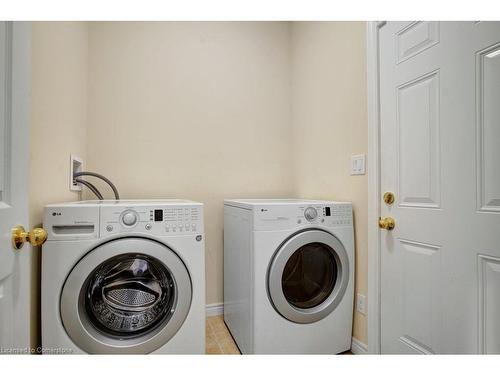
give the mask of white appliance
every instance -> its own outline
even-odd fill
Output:
[[[77,353],[178,353],[205,354],[205,280],[203,204],[184,200],[134,201],[86,201],[49,205],[44,208],[44,225],[49,235],[42,251],[42,346],[45,352],[59,351]]]
[[[242,353],[266,354],[271,353],[298,354],[332,354],[349,350],[351,346],[354,284],[354,248],[352,207],[351,203],[309,200],[281,200],[240,199],[224,201],[224,319]]]

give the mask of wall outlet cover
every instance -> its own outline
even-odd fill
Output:
[[[366,296],[358,293],[356,296],[356,310],[360,313],[364,315],[366,315]]]
[[[70,182],[69,180],[70,185],[69,186],[71,191],[80,191],[82,190],[82,186],[78,184],[76,184],[73,180],[73,175],[75,172],[79,172],[83,171],[83,160],[81,157],[71,154],[70,157],[70,171],[69,176]]]

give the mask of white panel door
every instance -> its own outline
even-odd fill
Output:
[[[11,228],[19,224],[28,226],[28,174],[29,146],[28,142],[29,116],[28,100],[29,96],[30,48],[31,29],[28,23],[0,22],[0,353],[26,352],[30,345],[30,245],[26,245],[20,250],[14,250],[11,241]]]
[[[381,192],[395,192],[395,202],[390,205],[381,200],[381,217],[393,217],[396,223],[394,231],[381,230],[381,353],[500,353],[500,22],[389,22],[380,28],[380,108]]]

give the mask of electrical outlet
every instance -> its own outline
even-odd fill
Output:
[[[356,310],[360,313],[364,315],[366,315],[366,296],[358,293],[356,297]]]
[[[351,158],[351,170],[350,174],[353,175],[364,175],[365,173],[365,169],[366,159],[365,154],[361,154],[359,155],[352,155]]]
[[[70,190],[73,191],[80,191],[82,190],[82,186],[74,182],[73,177],[74,173],[83,171],[83,161],[81,157],[71,154],[70,157],[70,171],[69,175],[70,181],[69,180],[70,186]]]

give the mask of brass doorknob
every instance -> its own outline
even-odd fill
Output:
[[[383,198],[384,202],[388,205],[392,205],[393,204],[395,200],[395,196],[393,192],[388,191],[384,193]]]
[[[395,228],[395,220],[391,217],[387,217],[383,218],[379,218],[379,228],[391,231],[392,230]]]
[[[31,232],[26,232],[23,226],[17,224],[12,230],[12,246],[16,249],[21,249],[25,242],[29,242],[32,246],[40,246],[46,241],[47,237],[47,232],[42,228],[34,228]]]

